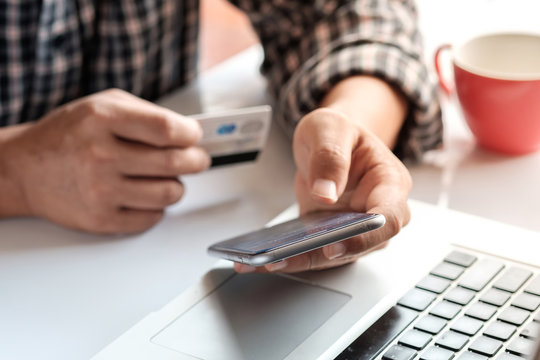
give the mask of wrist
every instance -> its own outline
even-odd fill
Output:
[[[353,122],[372,132],[384,142],[390,149],[394,146],[406,116],[407,112],[407,102],[405,98],[401,93],[386,82],[376,77],[359,75],[350,77],[343,80],[334,86],[326,95],[321,102],[321,106],[329,108],[344,114]]]
[[[23,176],[24,170],[24,165],[22,162],[22,147],[18,145],[21,134],[33,124],[23,124],[4,128],[0,128],[0,218],[6,217],[23,216],[31,215],[30,208],[24,190]]]

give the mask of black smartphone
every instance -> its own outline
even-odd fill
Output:
[[[275,262],[337,242],[378,228],[384,225],[385,221],[384,215],[353,212],[320,211],[306,214],[294,219],[269,227],[264,228],[213,244],[207,249],[210,255],[254,266],[260,266]]]

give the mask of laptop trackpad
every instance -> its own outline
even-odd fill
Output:
[[[260,274],[245,274],[232,276],[218,288],[181,315],[152,339],[153,342],[184,354],[207,360],[236,359],[281,359],[291,352],[349,300],[351,296],[328,289],[304,283],[288,278],[276,275]]]

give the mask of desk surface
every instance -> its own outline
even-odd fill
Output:
[[[179,204],[169,209],[164,221],[146,233],[127,237],[101,237],[66,230],[38,219],[15,219],[0,221],[0,359],[87,359],[150,312],[160,308],[200,277],[216,261],[204,252],[210,243],[263,225],[294,201],[293,184],[294,167],[287,138],[274,126],[267,148],[256,163],[215,170],[204,174],[186,177],[187,195]],[[446,130],[446,149],[431,154],[426,164],[409,167],[414,181],[412,198],[540,231],[540,153],[519,157],[506,157],[486,152],[476,146],[453,99],[443,99]],[[476,2],[423,0],[418,2],[426,39],[427,54],[431,54],[438,44],[457,40],[472,32],[498,28],[518,30],[537,28],[536,11],[526,10],[536,5],[533,0],[520,2],[520,8],[512,11],[508,1],[486,0]],[[256,71],[262,55],[259,48],[252,48],[208,72],[194,86],[163,100],[163,104],[186,114],[266,103],[261,90],[265,85]],[[454,24],[459,15],[460,27]]]

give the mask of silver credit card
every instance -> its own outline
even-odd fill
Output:
[[[202,147],[208,152],[212,159],[211,167],[219,166],[249,161],[254,161],[265,146],[270,128],[271,116],[271,107],[267,105],[253,107],[229,110],[212,113],[207,113],[192,115],[188,116],[195,119],[200,123],[203,130],[203,136],[198,145]]]

